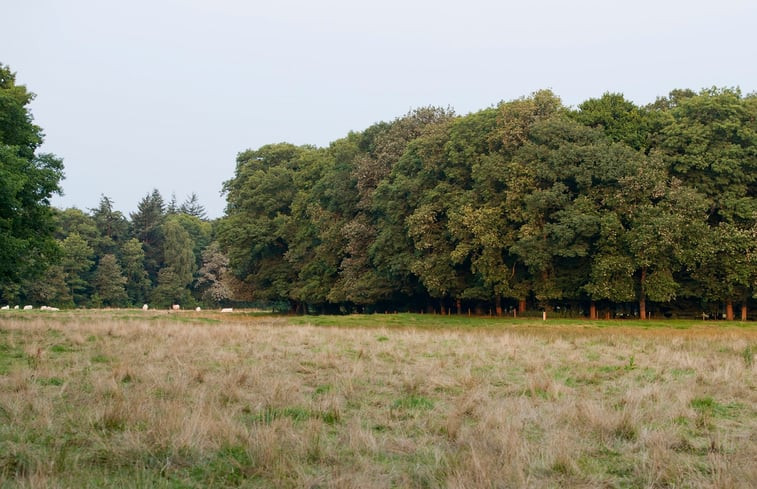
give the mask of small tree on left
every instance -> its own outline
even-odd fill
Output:
[[[50,198],[61,191],[59,183],[63,176],[63,164],[61,159],[49,154],[38,154],[37,150],[43,141],[42,129],[33,123],[33,118],[28,106],[35,96],[25,86],[16,84],[15,75],[7,66],[0,64],[0,294],[5,301],[17,300],[21,281],[41,274],[56,257],[58,250],[54,236],[55,223],[50,205]]]

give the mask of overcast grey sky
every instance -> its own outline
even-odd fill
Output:
[[[127,215],[152,188],[158,188],[167,201],[174,192],[179,201],[196,191],[212,218],[223,215],[222,183],[233,176],[237,152],[281,141],[324,146],[348,133],[426,105],[451,106],[461,115],[550,87],[570,106],[608,91],[619,92],[638,103],[647,103],[675,88],[739,86],[745,94],[757,90],[757,0],[684,1],[644,0],[629,2],[606,0],[435,1],[389,0],[366,2],[342,0],[311,1],[171,0],[1,0],[0,61],[17,73],[17,80],[38,95],[31,110],[47,136],[43,149],[65,159],[64,196],[53,201],[59,207],[93,208],[104,193]]]

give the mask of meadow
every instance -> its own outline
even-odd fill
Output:
[[[505,319],[406,315],[276,317],[249,313],[109,311],[4,311],[0,316],[0,487],[81,487],[422,488],[597,487],[616,488],[757,488],[757,323],[692,321],[609,321]]]

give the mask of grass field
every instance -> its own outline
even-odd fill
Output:
[[[244,313],[115,311],[64,312],[4,311],[0,316],[0,487],[198,487],[367,488],[649,487],[704,488],[757,487],[757,324],[691,321],[635,322],[513,320],[419,315],[387,315],[332,317],[270,317]]]

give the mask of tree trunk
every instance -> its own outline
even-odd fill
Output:
[[[502,310],[501,299],[498,295],[495,299],[496,315],[498,316],[502,316]]]
[[[747,304],[745,303],[743,303],[741,307],[741,321],[747,321]]]
[[[446,312],[444,302],[443,300],[440,300],[440,313],[442,316],[446,315]]]
[[[641,320],[647,320],[646,309],[645,284],[646,276],[646,266],[641,269],[640,287],[639,310],[639,316]]]
[[[598,318],[597,315],[596,305],[594,301],[593,300],[590,304],[590,319],[595,320]]]
[[[461,315],[462,313],[462,302],[460,298],[456,299],[456,303],[457,315]]]
[[[733,303],[730,299],[726,301],[726,320],[731,321],[734,319]]]
[[[519,302],[518,308],[518,312],[521,313],[521,314],[526,312],[526,299],[520,299]]]

